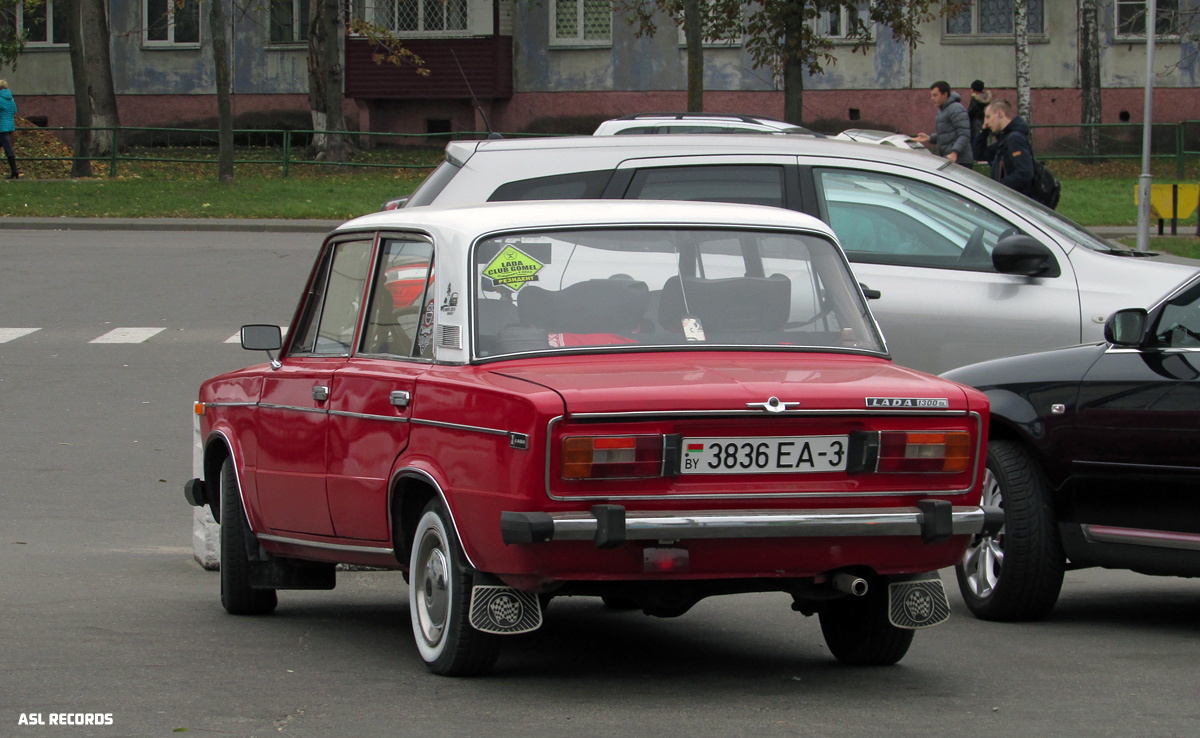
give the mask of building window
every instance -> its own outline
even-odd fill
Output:
[[[66,13],[67,5],[65,1],[46,0],[35,9],[26,9],[21,1],[4,13],[0,25],[10,29],[15,25],[17,37],[24,33],[27,45],[35,47],[61,45],[69,45],[69,27]]]
[[[398,35],[460,35],[468,30],[468,0],[353,0],[353,17],[388,30]]]
[[[309,0],[270,0],[270,35],[269,40],[271,44],[286,44],[306,41],[309,22]]]
[[[1117,36],[1122,37],[1130,37],[1145,38],[1147,23],[1146,12],[1147,8],[1144,0],[1117,0]],[[1179,33],[1178,0],[1157,0],[1157,8],[1156,37],[1178,37]]]
[[[865,24],[870,25],[869,13],[870,9],[869,1],[860,0],[854,7],[842,7],[830,10],[821,10],[816,21],[816,30],[818,35],[831,39],[847,39],[860,21]]]
[[[984,36],[1014,36],[1014,17],[1013,0],[971,0],[969,6],[949,15],[946,22],[946,35],[953,36],[977,35]],[[1044,0],[1028,0],[1027,15],[1027,29],[1029,34],[1041,36],[1044,32]]]
[[[200,0],[144,0],[144,16],[145,20],[144,41],[148,46],[198,45],[200,40]]]
[[[612,16],[610,0],[554,0],[551,6],[551,44],[597,45],[607,45],[611,43]]]

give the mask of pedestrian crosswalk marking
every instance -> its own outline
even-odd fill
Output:
[[[239,331],[224,341],[224,343],[229,344],[240,344],[241,340],[241,331]],[[281,327],[281,332],[282,336],[286,337],[288,331],[288,327]]]
[[[90,341],[93,344],[118,344],[143,343],[155,335],[165,330],[165,327],[120,327],[112,330]]]
[[[0,343],[6,343],[13,340],[31,334],[41,329],[38,328],[0,328]]]

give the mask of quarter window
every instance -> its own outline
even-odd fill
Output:
[[[826,169],[816,171],[828,222],[852,261],[994,272],[990,253],[1001,238],[1017,232],[1010,224],[976,205],[946,190],[910,179],[871,172]]]
[[[612,20],[611,3],[607,0],[553,0],[550,13],[551,44],[590,45],[607,45],[611,44]]]
[[[753,204],[784,207],[784,168],[778,166],[722,165],[709,166],[665,167],[639,170],[634,176],[625,195],[626,199],[703,201]]]
[[[550,199],[597,199],[601,197],[612,174],[610,170],[597,171],[556,175],[517,181],[502,185],[489,197],[489,201],[545,200]]]
[[[306,41],[309,21],[309,0],[270,0],[270,44],[283,44]]]
[[[971,0],[967,6],[947,16],[945,30],[947,36],[965,36],[969,35],[992,36],[1014,36],[1013,13],[1013,0]],[[1027,27],[1029,34],[1044,34],[1044,0],[1028,0]]]
[[[199,25],[200,0],[144,0],[144,43],[150,46],[191,45],[199,44],[200,38]]]

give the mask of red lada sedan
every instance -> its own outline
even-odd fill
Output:
[[[417,650],[434,673],[460,676],[490,669],[506,636],[537,629],[553,596],[588,596],[662,617],[679,616],[707,596],[772,591],[791,594],[796,611],[817,616],[833,656],[851,664],[890,664],[904,657],[916,629],[941,623],[950,611],[937,570],[959,562],[972,535],[995,531],[1003,514],[980,506],[988,403],[976,390],[894,365],[831,229],[809,216],[775,208],[709,203],[572,201],[498,204],[459,209],[414,208],[376,214],[343,224],[324,243],[284,341],[279,326],[244,326],[243,347],[267,351],[271,361],[205,381],[196,404],[196,477],[184,487],[189,503],[209,506],[220,524],[221,600],[231,614],[265,614],[276,608],[279,589],[331,589],[337,562],[385,567],[404,571]],[[424,286],[419,299],[398,306],[393,287],[397,267]]]

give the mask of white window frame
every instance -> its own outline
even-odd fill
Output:
[[[54,42],[54,0],[45,0],[39,11],[39,15],[45,13],[46,23],[46,41],[27,41],[25,47],[29,49],[42,49],[55,48],[64,49],[69,48],[69,41]],[[19,36],[24,34],[24,3],[17,2],[15,15],[16,31]]]
[[[463,29],[445,29],[425,30],[425,0],[354,0],[351,5],[352,17],[386,29],[399,38],[429,38],[462,37],[471,35],[471,0],[463,0],[463,7],[465,12]],[[378,21],[380,14],[387,14],[388,6],[401,2],[410,2],[416,4],[418,30],[400,30]],[[443,13],[448,12],[448,3],[442,3]],[[447,16],[443,15],[443,21]],[[357,36],[362,34],[351,34]]]
[[[302,20],[302,9],[308,8],[308,0],[282,0],[292,4],[292,39],[285,41],[270,40],[270,30],[275,21],[272,17],[268,17],[268,46],[275,47],[307,46],[307,29]],[[273,2],[268,1],[268,15],[272,12],[274,7]]]
[[[814,26],[817,33],[828,39],[835,44],[875,43],[874,23],[869,18],[872,2],[859,3],[858,12],[868,27],[869,31],[867,38],[851,38],[846,35],[849,29],[850,11],[845,5],[838,8],[840,26],[842,33],[836,35],[825,33],[822,27],[828,28],[828,21],[831,11],[827,10],[820,11],[820,15],[814,22]]]
[[[1145,43],[1147,36],[1146,32],[1138,33],[1130,33],[1121,30],[1121,6],[1135,6],[1144,13],[1146,4],[1144,0],[1115,0],[1113,8],[1114,40],[1122,42]],[[1178,1],[1173,9],[1168,10],[1162,7],[1163,0],[1158,0],[1157,11],[1160,17],[1165,13],[1173,13],[1172,24],[1175,30],[1171,33],[1155,33],[1155,42],[1178,42],[1182,40],[1180,25]],[[1157,18],[1154,26],[1157,27]]]
[[[149,0],[141,0],[142,20],[142,46],[148,48],[155,48],[188,49],[200,47],[202,38],[203,16],[201,5],[201,0],[194,0],[197,14],[197,41],[175,41],[176,17],[177,11],[176,0],[167,0],[168,15],[167,34],[167,39],[150,39],[150,12],[148,6]]]
[[[561,37],[557,35],[558,1],[554,0],[547,0],[549,17],[549,44],[553,47],[612,47],[613,18],[611,1],[603,0],[593,0],[605,3],[609,9],[609,28],[607,37],[602,39],[584,39],[585,7],[588,0],[574,0],[576,8],[576,17],[578,33],[574,36]]]
[[[941,25],[943,43],[975,43],[981,41],[995,43],[1015,43],[1015,32],[1006,34],[1002,33],[983,32],[979,31],[979,0],[969,0],[971,19],[971,31],[967,33],[949,33],[950,17],[944,18]],[[1030,32],[1028,37],[1032,41],[1040,43],[1048,41],[1046,22],[1046,7],[1056,0],[1043,0],[1042,9],[1042,33]]]

